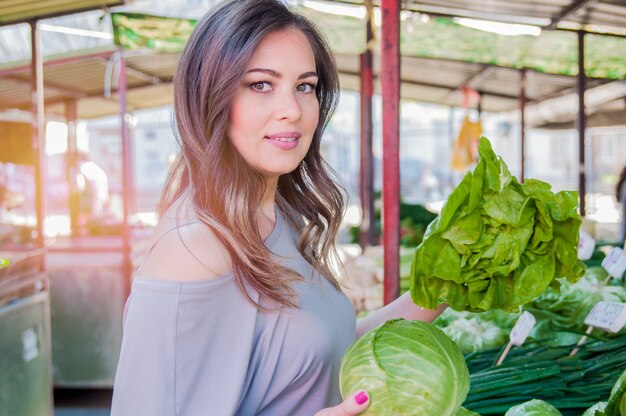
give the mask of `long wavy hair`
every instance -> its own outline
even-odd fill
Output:
[[[279,208],[299,233],[298,250],[308,262],[338,289],[339,285],[332,272],[336,256],[334,243],[345,208],[342,187],[333,179],[334,174],[319,152],[322,135],[337,105],[339,85],[335,61],[328,45],[314,25],[304,17],[290,10],[278,0],[235,0],[224,3],[200,21],[183,51],[174,80],[174,114],[180,151],[168,175],[159,207],[160,215],[185,193],[189,192],[194,210],[200,220],[210,227],[229,252],[236,283],[251,302],[255,304],[246,289],[246,283],[264,297],[282,306],[297,307],[293,283],[304,280],[302,276],[274,261],[259,232],[257,215],[266,184],[262,175],[250,167],[238,153],[227,136],[232,99],[245,74],[249,62],[258,44],[270,33],[296,27],[306,36],[314,53],[319,80],[315,91],[319,104],[319,121],[307,154],[295,170],[279,177],[276,201]]]

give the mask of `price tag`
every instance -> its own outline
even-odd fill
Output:
[[[578,255],[578,259],[582,260],[586,260],[590,259],[593,254],[595,247],[595,240],[588,234],[584,231],[580,230],[579,234]]]
[[[511,331],[510,336],[510,343],[517,346],[521,346],[523,344],[535,325],[536,321],[535,317],[528,311],[524,311],[520,317]]]
[[[612,250],[605,258],[602,262],[602,267],[613,277],[617,279],[621,279],[623,275],[626,270],[626,255],[620,247],[614,247]]]
[[[626,303],[600,301],[592,309],[585,319],[585,324],[614,333],[620,331],[626,324]]]

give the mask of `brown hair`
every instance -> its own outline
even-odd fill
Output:
[[[256,47],[267,34],[291,28],[299,29],[307,38],[314,53],[319,78],[315,93],[319,102],[319,121],[309,150],[295,171],[278,178],[277,205],[300,233],[298,248],[305,259],[338,289],[338,283],[330,270],[336,256],[334,242],[344,211],[344,201],[341,188],[330,176],[331,171],[319,152],[323,132],[337,104],[339,85],[334,59],[326,42],[315,26],[302,16],[291,11],[278,0],[235,0],[226,2],[199,22],[183,51],[174,80],[174,114],[181,150],[167,178],[159,209],[160,215],[186,191],[190,191],[193,206],[198,217],[212,229],[230,254],[236,283],[252,303],[244,284],[248,284],[262,296],[283,306],[296,306],[292,283],[304,278],[292,270],[284,267],[274,261],[259,232],[256,216],[266,184],[260,173],[253,170],[238,153],[227,136],[231,101]]]

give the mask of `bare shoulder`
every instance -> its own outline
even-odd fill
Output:
[[[229,254],[212,229],[198,220],[186,222],[168,219],[161,222],[155,231],[155,235],[152,243],[154,245],[150,253],[146,253],[140,273],[142,277],[159,280],[180,281],[196,281],[213,279],[231,271],[232,265]]]

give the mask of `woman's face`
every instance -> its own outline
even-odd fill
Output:
[[[308,40],[300,30],[291,28],[268,34],[258,45],[248,65],[242,82],[233,98],[231,106],[230,124],[228,134],[234,146],[247,163],[262,174],[266,179],[277,180],[279,176],[293,171],[304,158],[309,148],[318,123],[319,113],[319,105],[315,91],[318,79],[314,54]]]

